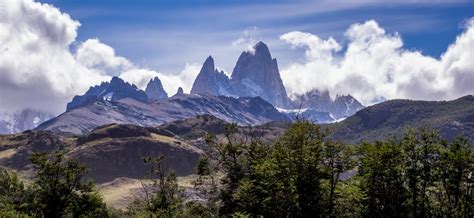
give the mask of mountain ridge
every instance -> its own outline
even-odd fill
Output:
[[[113,123],[127,123],[145,126],[156,126],[174,120],[182,119],[203,114],[210,114],[232,123],[237,123],[241,125],[254,125],[276,120],[290,120],[287,116],[279,112],[269,103],[258,97],[246,97],[236,98],[221,96],[180,94],[160,101],[142,102],[128,98],[112,101],[101,99],[73,109],[62,114],[42,124],[35,129],[40,130],[49,130],[66,133],[79,134],[89,131],[98,126]]]
[[[148,98],[147,94],[142,90],[138,89],[135,85],[128,83],[117,77],[112,77],[111,82],[103,82],[99,85],[88,88],[90,89],[83,95],[76,95],[67,105],[66,111],[69,111],[80,106],[89,104],[100,99],[108,100],[109,101],[118,100],[126,98],[131,98],[143,102],[147,102]]]
[[[389,100],[363,109],[341,122],[328,125],[333,131],[333,136],[353,142],[357,142],[369,140],[373,141],[386,138],[390,135],[400,136],[407,127],[417,128],[434,129],[439,131],[442,136],[448,139],[453,139],[459,135],[463,135],[474,142],[474,95],[468,95],[457,99],[448,101],[426,101],[401,99]]]

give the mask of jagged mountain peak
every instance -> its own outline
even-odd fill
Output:
[[[116,76],[112,77],[112,78],[110,82],[112,84],[125,84],[126,82],[120,78]]]
[[[288,97],[280,75],[276,59],[272,58],[269,50],[266,44],[262,42],[258,42],[253,48],[253,51],[244,51],[240,56],[230,78],[222,71],[217,70],[214,63],[214,59],[210,56],[206,59],[195,81],[191,90],[191,94],[209,94],[217,96],[222,95],[240,97],[253,97],[258,96],[269,102],[273,105],[280,108],[291,108],[291,104]]]
[[[204,70],[208,70],[213,71],[215,70],[215,66],[213,57],[210,54],[206,59],[201,70],[201,71]]]
[[[168,95],[164,89],[162,85],[161,80],[157,77],[153,78],[152,78],[147,85],[145,92],[150,99],[155,100],[163,99],[168,98]]]
[[[192,88],[190,94],[208,94],[218,96],[220,95],[231,96],[233,95],[233,91],[230,85],[230,81],[227,75],[222,71],[219,72],[215,67],[214,60],[210,55],[204,62],[202,67],[198,75],[195,80]]]
[[[182,87],[179,87],[176,94],[174,95],[183,95],[184,93],[184,91]]]
[[[97,86],[90,87],[88,91],[83,95],[76,95],[71,102],[67,103],[67,111],[71,110],[80,106],[94,102],[98,100],[112,101],[116,101],[125,98],[130,98],[138,101],[145,102],[149,99],[148,98],[145,92],[139,89],[134,85],[127,82],[117,77],[113,77],[110,82],[102,82],[101,85]]]
[[[130,88],[138,89],[136,85],[126,82],[122,79],[116,76],[113,76],[111,80],[109,84],[111,85],[109,86],[115,88],[119,89],[126,88],[132,87]]]
[[[257,42],[254,46],[254,48],[264,48],[268,49],[267,45],[262,41]]]
[[[270,58],[271,60],[271,55],[269,49],[267,45],[261,41],[258,41],[253,47],[254,52],[253,55],[258,56],[265,58]]]
[[[281,108],[291,108],[291,105],[281,78],[276,59],[272,58],[269,50],[266,44],[262,42],[258,42],[254,47],[254,52],[243,52],[239,58],[232,73],[231,81],[237,96],[259,96],[273,104],[275,106]]]

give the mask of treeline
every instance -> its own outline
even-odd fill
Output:
[[[474,213],[473,194],[473,156],[471,143],[461,138],[450,143],[444,142],[435,132],[407,130],[401,141],[391,140],[364,144],[354,147],[331,139],[328,132],[309,122],[301,121],[294,124],[271,146],[265,145],[259,140],[249,140],[245,143],[235,143],[240,140],[231,138],[236,127],[231,127],[225,143],[212,143],[218,169],[224,173],[223,184],[218,197],[220,201],[219,214],[225,215],[238,214],[272,217],[289,216],[303,217],[322,216],[416,217],[431,216],[446,216],[469,217]]]
[[[163,157],[145,158],[145,162],[151,165],[152,183],[143,183],[145,197],[131,203],[127,211],[122,213],[107,211],[105,205],[89,184],[76,179],[84,175],[85,169],[76,166],[76,162],[64,161],[61,156],[46,158],[45,154],[33,156],[32,161],[39,170],[35,182],[26,188],[13,174],[0,174],[2,187],[0,203],[7,211],[35,216],[39,214],[48,217],[70,215],[96,216],[201,217],[259,216],[268,217],[454,217],[472,217],[474,213],[473,187],[474,181],[474,156],[472,144],[462,137],[448,143],[433,131],[407,129],[402,139],[389,139],[382,141],[352,145],[331,139],[328,131],[307,121],[298,121],[290,126],[288,130],[274,142],[261,139],[262,133],[257,130],[244,131],[234,125],[229,125],[224,137],[209,136],[207,156],[200,159],[196,173],[198,177],[194,182],[194,196],[191,200],[188,193],[179,188],[176,175],[162,166]],[[68,195],[55,196],[53,189]]]

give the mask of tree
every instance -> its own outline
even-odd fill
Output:
[[[272,217],[277,216],[294,216],[305,217],[323,214],[323,209],[321,181],[325,176],[322,165],[322,148],[327,139],[327,132],[321,131],[319,127],[307,121],[298,121],[290,126],[288,130],[277,140],[273,146],[265,152],[271,155],[262,155],[255,160],[252,168],[253,172],[247,177],[241,180],[236,195],[240,201],[241,208],[240,212],[256,216],[260,215]]]
[[[210,134],[206,140],[209,147],[210,156],[213,156],[216,160],[217,168],[225,175],[222,179],[223,188],[221,188],[219,197],[222,203],[220,210],[220,214],[227,215],[234,213],[238,207],[238,203],[234,197],[234,194],[238,187],[240,182],[246,175],[245,170],[249,168],[245,166],[247,164],[246,155],[244,148],[244,143],[238,140],[236,136],[237,130],[237,124],[231,124],[226,127],[225,138],[223,141]]]
[[[440,163],[440,151],[442,142],[436,132],[424,130],[416,131],[412,129],[405,130],[405,133],[401,145],[403,151],[404,163],[404,177],[409,195],[411,200],[407,205],[411,208],[412,216],[416,217],[419,216],[423,217],[428,215],[432,216],[436,214],[426,214],[432,211],[430,203],[429,189],[435,188],[437,179],[439,177],[438,170]]]
[[[155,214],[159,216],[165,216],[169,217],[178,212],[181,206],[182,200],[181,192],[179,189],[175,172],[170,169],[167,173],[162,163],[164,156],[163,155],[156,157],[148,157],[144,158],[144,162],[151,165],[151,175],[157,179],[153,181],[153,186],[159,189],[151,196],[149,196],[147,188],[145,186],[146,198],[146,210]]]
[[[327,215],[333,215],[333,211],[335,206],[336,190],[338,186],[340,179],[341,174],[347,171],[352,169],[354,167],[353,148],[344,143],[340,142],[334,142],[331,140],[327,140],[323,145],[323,163],[324,169],[328,177],[327,177],[329,189],[327,196],[327,202],[325,208],[327,208]]]
[[[196,172],[198,177],[194,182],[194,187],[197,191],[200,196],[199,197],[205,201],[203,203],[197,202],[191,202],[186,204],[186,208],[187,212],[190,216],[207,216],[205,217],[213,216],[217,216],[219,208],[218,201],[219,203],[218,194],[218,188],[214,178],[215,170],[213,165],[208,157],[200,157],[198,161]]]
[[[0,168],[0,216],[18,216],[20,212],[26,212],[28,205],[28,191],[24,184],[18,177],[16,173],[10,172],[3,168]]]
[[[407,210],[405,204],[407,192],[404,186],[403,176],[402,172],[403,166],[403,161],[402,150],[398,144],[392,141],[385,141],[383,142],[376,142],[375,144],[365,143],[360,147],[360,164],[358,173],[362,178],[361,187],[366,197],[364,204],[366,205],[365,215],[371,217],[403,217],[407,215]]]
[[[326,176],[323,171],[321,166],[322,156],[322,148],[328,137],[328,132],[321,131],[320,127],[307,121],[298,121],[292,125],[276,144],[276,154],[277,164],[282,162],[282,167],[289,167],[288,175],[280,175],[283,180],[288,180],[284,182],[290,185],[289,190],[294,189],[296,198],[295,205],[289,207],[295,209],[294,214],[298,216],[307,217],[323,213],[323,208],[321,182]]]
[[[361,190],[361,182],[363,182],[362,177],[355,175],[345,180],[340,181],[336,187],[335,191],[338,197],[335,200],[333,213],[329,216],[340,217],[361,217],[366,210],[366,205],[363,203],[366,202],[366,197],[365,193]]]
[[[75,160],[65,160],[63,151],[56,151],[50,155],[43,153],[34,153],[30,159],[37,170],[37,175],[33,187],[35,199],[34,203],[44,217],[60,217],[64,215],[71,214],[74,216],[89,215],[106,215],[106,208],[100,197],[94,192],[92,183],[82,181],[87,172],[86,168]]]
[[[472,144],[470,144],[465,138],[457,138],[444,149],[442,153],[441,164],[441,182],[445,192],[447,207],[445,210],[445,214],[447,215],[468,217],[474,214],[473,190],[474,186],[474,156]]]

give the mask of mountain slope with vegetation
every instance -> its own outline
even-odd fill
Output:
[[[363,109],[340,123],[332,124],[328,126],[331,130],[334,138],[352,142],[369,141],[381,140],[390,137],[400,137],[406,128],[420,128],[433,129],[437,131],[446,139],[451,140],[458,136],[463,136],[474,142],[474,96],[470,95],[451,101],[424,101],[402,100],[392,100],[377,104]]]

